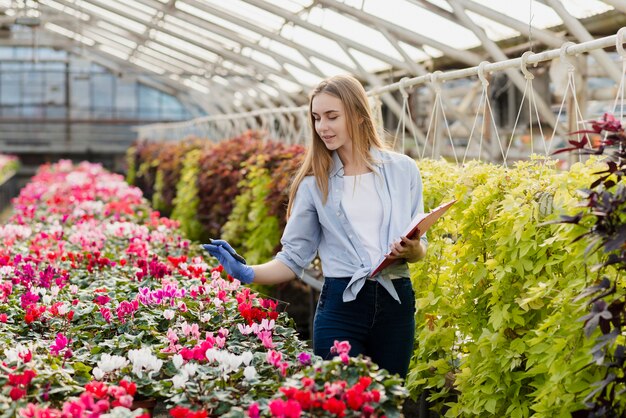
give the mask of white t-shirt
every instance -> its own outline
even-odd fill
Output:
[[[380,247],[380,227],[383,217],[383,210],[382,203],[377,192],[375,182],[375,174],[372,172],[364,174],[351,176],[344,176],[344,185],[341,203],[348,219],[351,225],[363,244],[370,257],[371,263],[376,263],[382,254]]]

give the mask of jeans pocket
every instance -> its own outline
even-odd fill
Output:
[[[412,284],[411,280],[408,278],[402,278],[393,280],[394,286],[402,303],[412,307],[413,314],[416,312],[415,293]]]

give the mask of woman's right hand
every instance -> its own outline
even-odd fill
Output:
[[[235,259],[231,253],[237,254],[227,241],[221,240],[212,240],[210,244],[204,244],[201,246],[220,262],[228,274],[244,283],[248,284],[253,282],[255,274],[252,268]]]

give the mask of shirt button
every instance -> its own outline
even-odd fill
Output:
[[[337,212],[337,216],[341,217],[339,216],[341,216],[341,212]]]

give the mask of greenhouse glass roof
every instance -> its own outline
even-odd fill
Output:
[[[250,103],[284,106],[300,104],[304,93],[320,80],[333,74],[350,72],[371,86],[381,84],[383,75],[398,71],[413,76],[423,68],[433,69],[433,60],[445,56],[464,66],[473,66],[495,54],[492,46],[485,44],[521,36],[527,43],[557,48],[565,41],[564,31],[554,30],[571,18],[582,19],[612,11],[626,11],[624,0],[545,0],[541,1],[463,0],[103,0],[0,0],[1,27],[6,32],[2,40],[4,44],[47,45],[73,52],[116,71],[150,78],[199,102],[218,101],[222,112],[251,108]]]

